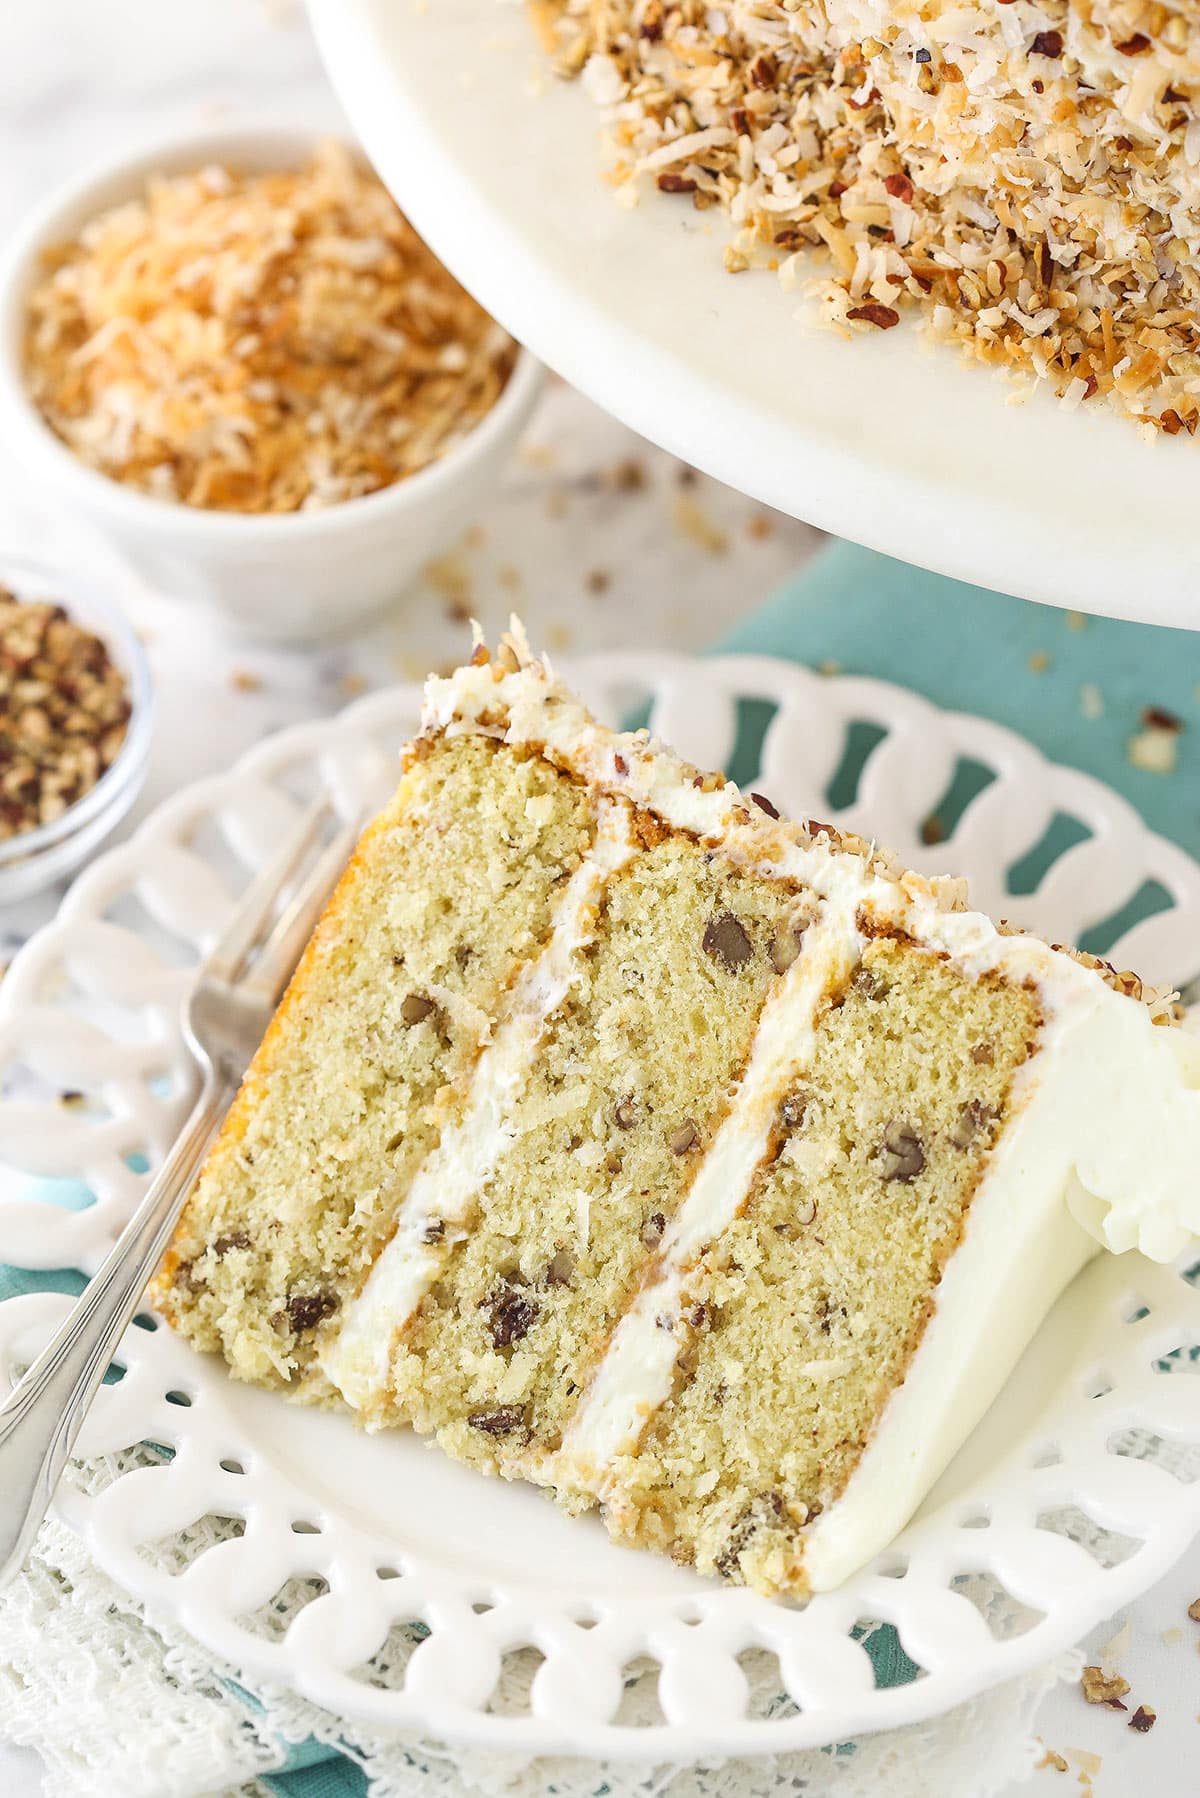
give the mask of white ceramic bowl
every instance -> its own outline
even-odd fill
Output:
[[[106,535],[152,587],[211,605],[242,634],[266,640],[302,639],[346,628],[394,599],[425,561],[447,547],[470,520],[495,482],[539,394],[544,371],[524,349],[498,402],[468,436],[436,463],[381,491],[318,511],[261,517],[191,508],[128,488],[80,461],[46,425],[29,396],[22,373],[21,348],[26,301],[45,248],[71,239],[93,215],[142,191],[147,177],[221,163],[248,170],[295,166],[313,150],[317,135],[292,129],[264,128],[209,131],[158,142],[64,186],[43,203],[18,232],[0,262],[0,435],[15,464]]]

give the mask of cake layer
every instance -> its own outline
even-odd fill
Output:
[[[926,950],[884,939],[869,943],[848,988],[833,1001],[816,1030],[811,1059],[782,1104],[778,1154],[757,1176],[743,1211],[688,1272],[681,1294],[688,1338],[673,1372],[673,1386],[636,1448],[607,1467],[601,1485],[612,1527],[623,1538],[770,1589],[796,1585],[803,1570],[803,1530],[844,1490],[885,1402],[915,1352],[940,1274],[962,1231],[963,1219],[1000,1124],[1015,1071],[1033,1052],[1042,1019],[1030,994],[994,978],[969,980]]]
[[[535,953],[549,930],[553,905],[592,837],[594,809],[588,795],[534,756],[481,736],[428,743],[410,762],[394,800],[369,829],[305,955],[199,1182],[153,1291],[164,1313],[202,1349],[219,1349],[242,1378],[285,1383],[303,1371],[393,1229],[396,1203],[434,1145],[489,1034],[516,964]]]

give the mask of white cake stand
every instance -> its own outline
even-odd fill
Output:
[[[558,83],[543,63],[522,7],[493,0],[309,0],[311,17],[330,75],[367,151],[417,227],[454,272],[509,329],[576,387],[650,439],[770,505],[873,548],[980,585],[1121,617],[1200,629],[1200,445],[1184,437],[1145,443],[1135,426],[1114,416],[1065,411],[1047,394],[1013,405],[1014,389],[906,328],[849,343],[821,326],[767,274],[732,278],[721,268],[722,222],[654,194],[633,211],[620,209],[599,177],[598,116],[578,83]]]

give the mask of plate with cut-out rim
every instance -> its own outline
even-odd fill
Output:
[[[614,1547],[595,1520],[562,1517],[536,1490],[483,1479],[401,1431],[368,1438],[342,1418],[239,1385],[147,1315],[128,1331],[78,1447],[85,1464],[61,1488],[55,1505],[104,1570],[155,1614],[172,1619],[249,1680],[287,1686],[352,1721],[518,1752],[661,1761],[788,1751],[925,1718],[1048,1659],[1157,1579],[1200,1530],[1200,1411],[1191,1379],[1200,1350],[1200,1293],[1176,1270],[1129,1257],[1099,1257],[1060,1300],[1001,1396],[894,1546],[844,1586],[799,1608],[701,1579],[669,1562]],[[0,1261],[31,1269],[95,1267],[173,1137],[192,1090],[177,1014],[193,969],[245,885],[320,781],[347,812],[389,790],[398,747],[418,721],[420,691],[400,687],[264,741],[232,770],[179,793],[74,884],[57,919],[20,953],[0,990],[0,1155],[30,1175],[79,1181],[93,1201],[76,1211],[31,1198],[0,1198]],[[1200,868],[1095,780],[1052,764],[1014,734],[871,679],[828,678],[764,657],[689,658],[641,653],[583,659],[566,672],[605,719],[645,714],[654,730],[700,765],[724,765],[792,815],[818,815],[887,842],[912,866],[967,873],[979,904],[1062,938],[1082,939],[1156,981],[1185,981],[1200,967]],[[0,1303],[0,1372],[6,1380],[31,1359],[69,1301],[36,1291]],[[878,1624],[891,1625],[908,1658],[902,1684],[879,1684],[868,1638]]]

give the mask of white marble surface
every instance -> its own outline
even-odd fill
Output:
[[[454,660],[466,640],[466,613],[476,613],[493,636],[511,608],[520,608],[534,639],[559,652],[638,643],[700,648],[716,639],[814,550],[817,534],[687,472],[559,385],[550,389],[518,460],[464,545],[370,631],[313,650],[261,651],[217,635],[207,619],[162,596],[133,607],[148,644],[159,697],[159,730],[139,815],[177,786],[227,762],[268,730],[341,704],[351,693]],[[225,118],[339,124],[298,7],[263,0],[213,0],[192,9],[151,0],[40,0],[40,5],[0,7],[0,239],[33,199],[86,164],[163,131]],[[1155,1707],[1160,1719],[1151,1736],[1133,1735],[1119,1714],[1085,1706],[1076,1690],[1062,1689],[1048,1700],[1039,1723],[1044,1740],[1070,1762],[1066,1775],[1048,1766],[1023,1792],[1094,1792],[1097,1798],[1124,1798],[1140,1784],[1164,1798],[1189,1798],[1199,1789],[1200,1629],[1186,1618],[1187,1603],[1200,1594],[1200,1548],[1187,1562],[1132,1609],[1130,1638],[1118,1657],[1135,1700]],[[0,1795],[33,1798],[41,1787],[35,1756],[3,1746],[0,1715]],[[0,957],[53,909],[49,896],[0,913]],[[1092,1650],[1115,1635],[1119,1619],[1096,1632]]]

